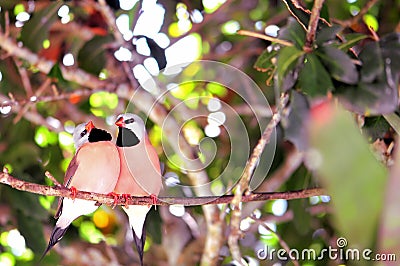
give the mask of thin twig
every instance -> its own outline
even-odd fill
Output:
[[[248,36],[257,38],[273,42],[286,46],[293,46],[293,43],[283,40],[266,35],[255,32],[250,31],[246,30],[240,30],[236,32],[238,33],[237,34],[245,36]]]
[[[161,197],[154,203],[152,197],[131,197],[126,203],[124,198],[118,199],[116,205],[157,205],[163,206],[176,205],[192,206],[205,205],[226,204],[232,202],[234,195],[225,195],[221,196],[186,197]],[[14,177],[8,174],[8,171],[5,167],[0,174],[0,183],[10,186],[18,190],[48,196],[59,196],[69,198],[73,198],[71,191],[57,182],[60,185],[50,186],[42,185],[21,180]],[[314,188],[295,191],[264,193],[252,193],[247,195],[243,195],[242,202],[261,201],[283,199],[289,200],[294,199],[308,198],[314,196],[326,195],[325,190],[320,188]],[[115,202],[113,196],[103,194],[81,191],[77,191],[75,199],[76,198],[95,201],[101,204],[111,205]],[[48,176],[48,172],[45,174]]]
[[[307,29],[306,25],[304,25],[300,18],[292,11],[287,1],[291,1],[295,7],[304,11],[307,13],[307,12],[311,12],[309,10],[305,9],[299,4],[297,0],[283,0],[284,4],[286,5],[289,12],[297,21],[303,28],[306,32],[307,30]]]
[[[72,92],[67,92],[59,93],[51,95],[42,96],[38,96],[34,102],[33,102],[29,99],[22,99],[18,100],[14,98],[12,99],[7,100],[3,100],[3,102],[0,102],[0,107],[5,107],[24,106],[29,104],[38,103],[44,103],[65,100],[71,100],[77,97],[82,97],[89,96],[97,92],[104,91],[113,92],[113,90],[99,89],[92,89],[94,90],[86,89],[83,89],[79,90],[75,90]],[[0,94],[0,100],[6,98],[5,96]]]
[[[314,42],[317,28],[320,17],[320,13],[324,2],[324,0],[315,0],[314,3],[311,13],[308,27],[307,31],[306,40],[304,47],[304,51],[308,52],[312,51],[312,49]]]
[[[294,147],[290,150],[289,150],[284,161],[279,168],[272,173],[272,175],[265,179],[261,185],[255,189],[255,192],[268,192],[277,191],[292,175],[296,171],[303,161],[304,153],[300,152]],[[253,202],[245,205],[242,210],[242,218],[249,216],[254,210],[261,207],[263,203],[261,202]]]
[[[287,103],[288,99],[288,93],[283,93],[280,98],[280,101],[277,109],[269,123],[263,133],[244,169],[243,174],[238,184],[235,189],[235,193],[232,201],[232,205],[231,224],[230,223],[231,232],[228,239],[228,243],[233,257],[237,262],[241,263],[241,253],[238,245],[238,241],[240,237],[240,228],[241,212],[240,203],[243,202],[244,192],[248,192],[248,187],[252,174],[253,174],[261,155],[266,145],[269,143],[272,133],[280,121],[282,112]]]
[[[362,19],[365,14],[367,13],[370,8],[376,4],[379,0],[369,0],[369,1],[364,4],[364,5],[358,13],[358,14],[351,18],[347,20],[342,21],[338,20],[335,20],[335,22],[344,27],[349,27],[355,24],[361,19]]]
[[[113,12],[109,6],[107,4],[105,0],[99,0],[97,4],[95,6],[99,12],[101,12],[104,17],[106,22],[108,25],[114,37],[119,45],[123,45],[125,44],[125,40],[124,40],[122,35],[116,25],[116,20]]]
[[[54,65],[54,62],[45,59],[32,52],[28,49],[18,46],[18,44],[4,35],[0,33],[0,47],[11,55],[24,59],[28,63],[33,66],[34,66],[41,72],[48,74],[51,69]],[[63,77],[67,80],[75,82],[86,87],[94,89],[98,89],[105,88],[106,82],[101,81],[96,77],[78,68],[76,69],[66,69],[64,66],[60,65],[60,67]]]
[[[224,18],[224,12],[227,6],[228,8],[232,2],[232,0],[227,0],[215,11],[211,13],[205,13],[203,16],[203,21],[200,23],[193,23],[192,26],[189,31],[188,31],[177,38],[172,39],[170,43],[170,46],[174,44],[183,38],[193,33],[196,33],[201,34],[201,29],[205,29],[208,22],[210,21],[214,22],[218,19]]]
[[[110,7],[107,4],[105,0],[99,0],[99,4],[96,5],[97,9],[101,12],[106,19],[105,19],[107,24],[111,30],[118,45],[119,46],[123,47],[124,46],[132,46],[131,43],[124,40],[123,36],[117,27],[116,23],[116,19],[114,14]],[[135,78],[133,74],[132,67],[131,68],[128,62],[118,62],[122,64],[121,65],[132,87],[133,88],[137,87],[139,84],[137,80]],[[135,52],[135,49],[130,49],[131,51],[134,55],[134,59],[137,58],[142,58],[139,54]],[[137,63],[141,63],[140,60],[137,60]],[[113,59],[117,60],[115,57]]]
[[[45,174],[45,176],[51,180],[52,180],[53,183],[58,187],[63,187],[63,185],[56,180],[52,174],[48,171],[46,171]]]
[[[31,96],[27,94],[27,95],[29,99],[26,103],[21,109],[18,113],[16,117],[13,119],[13,123],[16,124],[36,101],[37,101],[37,97],[41,95],[51,84],[51,82],[50,78],[47,78],[45,81],[39,88],[35,93],[35,94]],[[31,97],[35,96],[34,97],[34,98]]]

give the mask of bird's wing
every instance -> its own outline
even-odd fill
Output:
[[[67,169],[66,173],[64,177],[64,186],[67,187],[69,186],[75,173],[77,169],[79,164],[76,158],[79,151],[79,149],[77,153],[75,156],[74,156],[69,165]],[[58,201],[58,204],[56,213],[54,217],[56,219],[58,219],[60,216],[62,212],[62,209],[63,197],[60,197]]]

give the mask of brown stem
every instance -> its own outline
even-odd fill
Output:
[[[370,1],[366,2],[357,15],[347,20],[343,21],[335,20],[335,22],[343,26],[344,27],[349,27],[357,23],[368,11],[368,10],[378,2],[378,0],[368,0]]]
[[[276,38],[263,34],[246,30],[240,30],[236,32],[238,33],[237,34],[245,36],[255,37],[256,38],[262,39],[280,44],[286,46],[293,46],[293,43],[283,40]]]
[[[317,28],[320,17],[320,13],[324,2],[324,0],[315,0],[311,13],[306,38],[304,49],[306,52],[310,52],[312,49],[315,38]]]
[[[245,196],[243,193],[247,192],[249,183],[252,175],[256,167],[258,161],[265,147],[269,142],[272,134],[274,130],[280,121],[282,112],[288,100],[288,93],[283,93],[280,98],[280,102],[276,112],[275,112],[253,151],[253,152],[245,167],[243,174],[237,186],[236,187],[235,194],[232,200],[232,205],[231,224],[230,226],[231,232],[228,238],[228,243],[233,257],[237,262],[241,263],[241,253],[238,245],[238,241],[241,235],[240,228],[240,222],[242,214],[241,211],[240,204]]]

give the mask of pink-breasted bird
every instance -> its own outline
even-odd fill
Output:
[[[134,196],[157,196],[161,189],[162,185],[160,164],[158,156],[155,149],[150,142],[146,130],[144,122],[139,116],[130,113],[126,113],[118,116],[115,123],[119,129],[116,145],[120,156],[121,164],[121,169],[119,178],[116,186],[114,192],[118,194]],[[145,232],[144,225],[147,214],[152,206],[140,205],[124,206],[123,209],[128,216],[130,225],[132,227],[135,244],[139,254],[141,265],[143,265],[143,250],[145,242]]]
[[[74,143],[77,150],[67,169],[64,180],[64,186],[74,191],[78,190],[106,194],[111,193],[115,187],[120,173],[120,163],[119,154],[115,144],[111,142],[112,137],[109,133],[103,130],[95,128],[91,121],[85,124],[81,124],[76,127],[73,134]],[[54,245],[59,242],[66,232],[70,224],[77,218],[82,215],[87,215],[95,211],[98,207],[95,201],[91,201],[80,199],[60,198],[58,209],[55,218],[58,219],[50,237],[48,245],[42,256],[41,260]]]

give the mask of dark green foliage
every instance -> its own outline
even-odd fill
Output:
[[[21,32],[20,39],[26,47],[35,52],[39,51],[42,47],[43,43],[48,37],[49,29],[51,25],[55,22],[58,17],[57,12],[63,3],[62,1],[56,1],[45,8],[35,13],[31,19],[26,22]]]
[[[305,54],[305,60],[303,68],[300,70],[299,79],[298,85],[306,95],[308,95],[312,97],[320,95],[326,95],[328,91],[332,91],[334,88],[331,78],[330,74],[315,54]]]
[[[374,117],[366,117],[364,122],[363,131],[364,132],[371,138],[371,142],[379,138],[384,138],[387,133],[388,133],[390,126],[386,120],[381,116],[376,116]]]
[[[89,41],[79,50],[78,57],[78,63],[79,67],[86,71],[95,75],[98,75],[103,68],[105,67],[106,61],[105,45],[110,43],[113,38],[110,34],[106,36],[96,36]]]
[[[287,119],[287,123],[283,123],[285,130],[285,138],[290,141],[300,150],[306,150],[308,141],[307,126],[307,121],[309,121],[309,113],[310,109],[307,97],[303,94],[293,90],[291,97],[290,104],[290,112]]]

